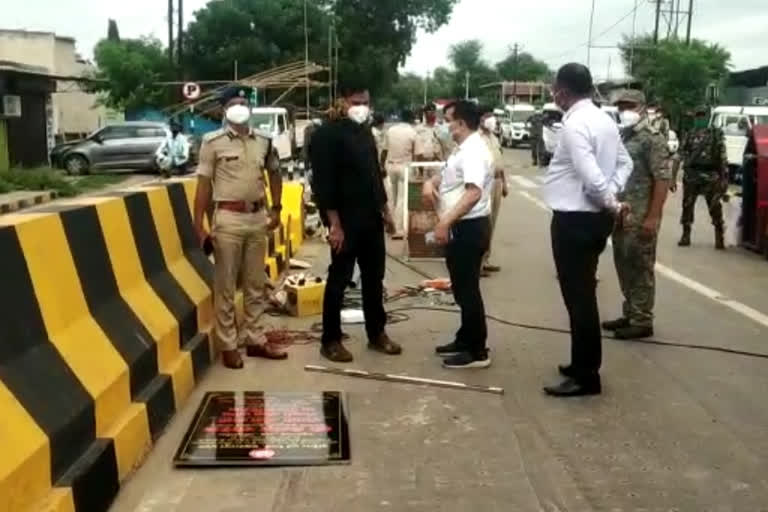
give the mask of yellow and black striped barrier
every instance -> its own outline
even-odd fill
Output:
[[[4,273],[0,290],[0,463],[0,512],[43,510],[54,512],[106,512],[121,483],[139,463],[210,364],[214,353],[209,335],[212,318],[212,265],[200,249],[191,219],[196,181],[182,179],[173,183],[113,193],[110,197],[92,197],[51,204],[42,212],[0,216],[0,267]],[[288,241],[296,236],[289,226],[275,234],[266,266],[278,273],[292,253]],[[291,205],[288,216],[302,207]]]

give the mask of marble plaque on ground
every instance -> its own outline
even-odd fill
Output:
[[[205,395],[179,448],[174,460],[175,466],[267,466],[322,465],[348,463],[350,459],[350,448],[347,405],[342,392],[326,391],[322,392],[210,392]]]

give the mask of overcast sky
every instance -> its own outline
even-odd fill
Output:
[[[460,0],[449,23],[435,34],[422,34],[404,68],[421,74],[445,63],[448,47],[459,40],[477,38],[484,42],[487,61],[492,63],[502,59],[514,42],[520,43],[523,49],[548,62],[554,68],[568,61],[587,62],[587,46],[591,0]],[[79,51],[86,56],[91,57],[93,45],[106,34],[108,17],[116,19],[122,36],[129,37],[152,34],[165,41],[167,37],[166,14],[167,2],[159,0],[5,0],[0,28],[25,28],[31,30],[47,30],[76,38]],[[719,42],[732,52],[732,69],[739,70],[768,64],[768,0],[694,0],[693,37]],[[614,46],[623,34],[632,32],[634,0],[595,0],[596,6],[593,29],[593,45]],[[612,49],[592,49],[590,63],[596,78],[624,76],[617,51]],[[653,30],[655,3],[649,0],[637,0],[636,29],[638,33]],[[193,12],[206,4],[208,0],[184,0],[186,21],[193,19]],[[689,0],[679,0],[685,8]]]

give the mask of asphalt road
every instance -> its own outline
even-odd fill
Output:
[[[358,360],[349,367],[505,387],[504,397],[305,373],[303,364],[323,364],[315,346],[292,347],[288,363],[249,360],[243,372],[214,367],[112,507],[112,512],[225,512],[374,511],[544,511],[548,512],[635,511],[733,512],[768,511],[768,409],[765,394],[768,389],[768,360],[705,350],[605,340],[603,396],[566,400],[544,397],[540,386],[557,380],[556,365],[567,361],[568,337],[560,334],[490,323],[491,369],[456,372],[444,371],[432,354],[433,346],[450,338],[457,321],[454,315],[412,311],[409,321],[392,326],[389,333],[406,347],[402,357],[388,358],[367,352],[361,328],[350,327],[350,347]],[[349,392],[353,462],[347,466],[305,468],[173,470],[172,457],[205,390],[340,390]],[[703,203],[698,206],[693,248],[677,248],[680,193],[668,202],[660,243],[656,328],[658,340],[768,353],[768,262],[739,248],[717,253]],[[504,204],[496,236],[494,260],[503,266],[503,272],[482,282],[488,313],[517,322],[563,328],[568,324],[551,260],[548,230],[550,216],[540,199],[540,170],[529,167],[525,150],[506,150],[511,192]],[[599,300],[604,319],[619,314],[620,298],[609,250],[601,258]],[[390,288],[416,283],[421,277],[390,259],[385,280]],[[303,254],[319,273],[328,259],[324,246],[306,245]],[[269,320],[279,326],[306,327],[314,320]],[[418,267],[437,275],[446,275],[441,263],[425,263]]]

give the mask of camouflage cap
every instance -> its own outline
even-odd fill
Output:
[[[613,104],[625,103],[629,103],[637,105],[646,105],[646,99],[645,94],[641,91],[637,90],[627,89],[618,94],[617,98]]]

